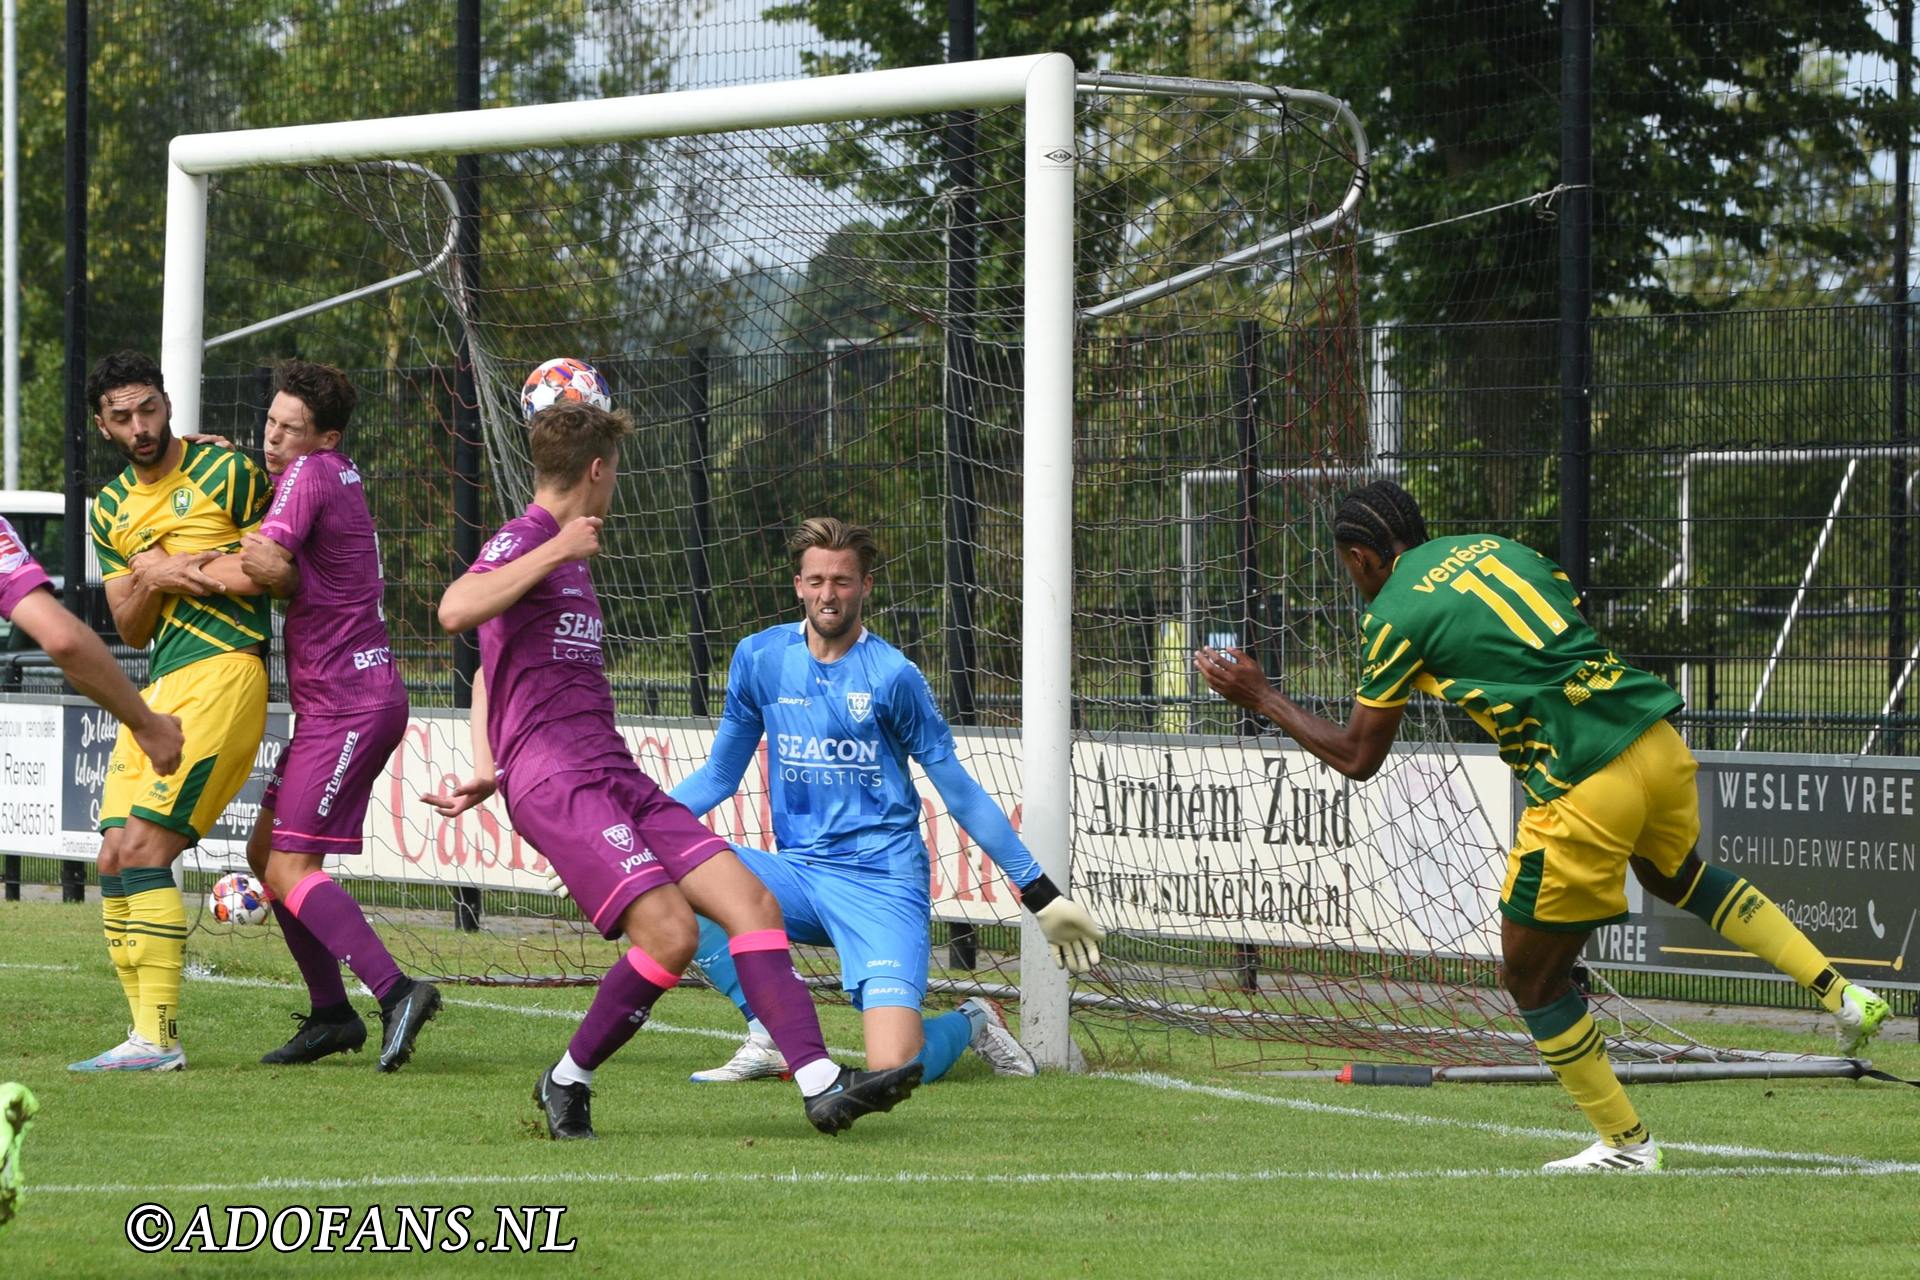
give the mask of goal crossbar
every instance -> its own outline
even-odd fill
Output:
[[[161,364],[182,429],[198,430],[204,349],[207,207],[210,175],[246,170],[565,146],[1014,105],[1024,105],[1024,300],[1023,459],[1023,623],[1021,717],[1023,835],[1044,871],[1058,883],[1068,884],[1070,840],[1074,315],[1075,66],[1065,54],[1051,53],[768,84],[576,102],[175,137],[169,148]],[[1044,937],[1030,918],[1022,918],[1022,1035],[1040,1063],[1065,1068],[1074,1061],[1066,975],[1051,963]]]

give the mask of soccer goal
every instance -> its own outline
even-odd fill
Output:
[[[1024,1037],[1047,1064],[1074,1060],[1070,1024],[1105,1052],[1133,1054],[1147,1035],[1205,1031],[1221,1057],[1305,1066],[1361,1054],[1438,1063],[1530,1063],[1534,1053],[1491,981],[1496,887],[1514,800],[1497,757],[1454,746],[1437,716],[1368,784],[1349,784],[1245,722],[1188,676],[1195,642],[1240,643],[1307,701],[1337,705],[1354,681],[1356,602],[1324,539],[1331,502],[1371,471],[1355,228],[1367,174],[1367,140],[1351,110],[1325,93],[1249,84],[1078,72],[1063,55],[1040,55],[727,89],[177,138],[171,150],[162,359],[179,422],[248,436],[264,402],[259,370],[293,352],[348,367],[365,397],[346,446],[366,478],[387,563],[389,618],[417,717],[376,798],[367,855],[342,866],[411,969],[486,982],[598,974],[609,958],[494,808],[444,824],[414,798],[467,768],[466,731],[452,694],[457,656],[433,624],[433,603],[487,528],[517,511],[531,490],[518,391],[526,370],[556,354],[592,361],[638,424],[595,573],[609,622],[608,671],[642,765],[672,784],[703,761],[736,641],[797,614],[781,542],[798,519],[834,513],[875,527],[886,555],[867,622],[922,666],[954,725],[962,755],[1048,869],[1112,930],[1106,964],[1070,988],[995,869],[924,788],[935,924],[934,992],[1018,997]],[[770,843],[763,774],[709,820],[743,843]],[[465,904],[465,930],[448,926],[449,889]]]

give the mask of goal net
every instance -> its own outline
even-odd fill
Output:
[[[1409,715],[1409,744],[1369,783],[1351,783],[1252,725],[1195,679],[1189,657],[1197,643],[1242,645],[1299,699],[1343,716],[1356,671],[1357,601],[1332,555],[1327,521],[1339,495],[1372,476],[1353,247],[1366,141],[1347,108],[1325,95],[1244,85],[1081,74],[1047,55],[751,88],[176,140],[171,188],[164,360],[180,421],[251,438],[265,402],[263,369],[291,353],[348,367],[364,396],[349,439],[380,524],[397,656],[415,701],[415,723],[375,797],[367,853],[341,865],[410,969],[482,981],[578,980],[603,972],[613,953],[544,882],[542,864],[494,805],[445,823],[416,799],[469,768],[455,648],[434,626],[434,603],[492,527],[520,510],[531,490],[519,388],[528,369],[558,354],[592,362],[637,424],[594,575],[608,619],[608,673],[638,759],[668,785],[704,761],[735,642],[797,614],[782,541],[801,518],[830,513],[873,526],[885,552],[867,623],[921,666],[955,727],[963,758],[1049,867],[1110,929],[1105,964],[1068,989],[996,869],[923,784],[934,917],[933,998],[1016,994],[1045,1060],[1067,1061],[1066,1017],[1111,1060],[1150,1051],[1155,1029],[1201,1029],[1222,1059],[1289,1064],[1367,1056],[1442,1063],[1532,1061],[1489,963],[1513,788],[1497,757],[1454,746],[1438,712]],[[763,753],[738,797],[709,816],[718,831],[763,848],[772,842]]]

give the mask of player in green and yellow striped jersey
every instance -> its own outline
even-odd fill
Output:
[[[128,1001],[134,1028],[124,1043],[71,1067],[80,1071],[170,1071],[186,1065],[177,1035],[180,977],[187,921],[172,867],[182,852],[200,839],[248,778],[264,731],[267,696],[265,652],[271,632],[268,601],[239,565],[240,536],[257,525],[267,508],[271,485],[259,466],[232,448],[175,438],[159,366],[143,353],[122,352],[103,358],[88,375],[87,392],[100,433],[125,455],[130,465],[95,497],[90,526],[116,628],[129,646],[153,646],[145,699],[157,712],[179,716],[186,746],[177,768],[163,774],[124,727],[110,757],[101,802],[99,871],[108,951]]]
[[[1887,1017],[1889,1007],[1870,990],[1841,978],[1811,941],[1756,887],[1694,854],[1699,828],[1696,762],[1668,719],[1684,703],[1659,677],[1621,661],[1582,618],[1571,582],[1546,556],[1491,532],[1430,540],[1415,499],[1392,482],[1377,481],[1350,495],[1334,517],[1335,549],[1369,606],[1362,620],[1362,668],[1354,713],[1344,727],[1307,711],[1272,687],[1253,660],[1237,650],[1200,649],[1194,663],[1209,685],[1240,706],[1268,717],[1303,747],[1348,777],[1365,780],[1380,769],[1415,690],[1460,706],[1494,741],[1529,798],[1511,849],[1501,895],[1503,978],[1544,1059],[1593,1123],[1601,1140],[1551,1169],[1658,1169],[1660,1153],[1621,1088],[1584,998],[1571,981],[1572,968],[1594,927],[1626,920],[1625,874],[1630,864],[1648,890],[1701,918],[1731,941],[1789,974],[1836,1015],[1848,1053],[1856,1053]]]

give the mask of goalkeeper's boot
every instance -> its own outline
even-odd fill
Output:
[[[0,1085],[0,1227],[4,1227],[14,1216],[22,1185],[20,1148],[25,1131],[38,1109],[37,1101],[25,1085],[10,1082]]]
[[[1887,1002],[1872,991],[1857,983],[1849,983],[1842,991],[1841,1006],[1835,1013],[1838,1041],[1843,1055],[1856,1058],[1863,1052],[1889,1015],[1890,1010]]]
[[[1597,1141],[1575,1156],[1547,1163],[1543,1169],[1550,1171],[1579,1171],[1645,1173],[1658,1171],[1662,1167],[1663,1157],[1658,1147],[1650,1137],[1641,1142],[1622,1147],[1611,1146],[1603,1141]]]
[[[771,1041],[749,1036],[726,1063],[718,1067],[692,1073],[689,1080],[702,1083],[737,1082],[781,1077],[788,1074],[788,1067],[784,1057]]]
[[[356,1014],[351,1014],[345,1021],[323,1021],[311,1012],[307,1014],[296,1013],[289,1015],[298,1023],[295,1033],[285,1044],[268,1052],[259,1059],[262,1064],[275,1065],[309,1063],[337,1053],[360,1051],[367,1039],[366,1023]]]
[[[1034,1077],[1037,1073],[1037,1064],[1033,1056],[1009,1030],[1003,1011],[996,1002],[975,996],[959,1006],[961,1012],[975,1011],[984,1018],[968,1045],[988,1063],[997,1076]]]
[[[92,1058],[70,1064],[68,1070],[78,1072],[137,1071],[166,1072],[184,1070],[187,1065],[183,1047],[179,1041],[164,1047],[147,1040],[137,1032],[131,1030],[126,1041]]]
[[[586,1084],[564,1084],[553,1079],[552,1068],[548,1068],[540,1075],[533,1092],[533,1099],[543,1110],[550,1139],[558,1140],[590,1140],[598,1138],[591,1125],[590,1101],[592,1088]]]
[[[877,1112],[885,1112],[906,1099],[920,1082],[923,1071],[922,1063],[915,1061],[896,1068],[878,1071],[863,1071],[842,1067],[839,1076],[826,1090],[804,1099],[807,1118],[820,1132],[835,1137],[862,1116]]]
[[[383,1022],[382,1046],[377,1071],[385,1073],[397,1071],[410,1059],[416,1039],[422,1028],[436,1016],[442,1006],[442,998],[436,986],[425,981],[406,979],[407,985],[389,993],[388,1000],[383,1000],[380,1015]]]

